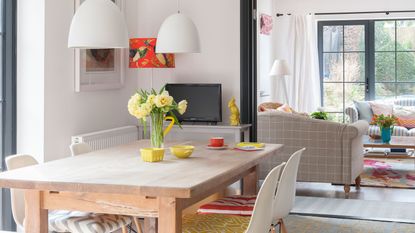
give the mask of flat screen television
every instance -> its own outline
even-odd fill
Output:
[[[205,122],[216,123],[222,121],[222,95],[221,84],[167,84],[166,89],[173,98],[178,102],[184,99],[188,101],[188,107],[186,112],[182,115],[176,114],[180,122]]]

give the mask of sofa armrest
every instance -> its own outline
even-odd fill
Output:
[[[369,126],[368,122],[364,120],[359,120],[351,124],[349,124],[349,127],[351,127],[356,131],[356,135],[353,137],[356,137],[364,135],[367,133]]]
[[[358,121],[359,119],[358,111],[356,107],[353,105],[354,106],[350,106],[345,109],[345,113],[349,118],[350,123],[353,123]]]

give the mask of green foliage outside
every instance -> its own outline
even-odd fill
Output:
[[[343,113],[344,108],[352,104],[354,100],[365,100],[365,48],[365,37],[363,26],[355,25],[343,27],[333,26],[324,27],[323,31],[324,35],[324,45],[325,51],[330,47],[332,53],[325,53],[323,58],[324,64],[324,97],[325,109],[329,112],[340,112],[338,113],[329,113],[328,119],[343,122]],[[415,84],[405,83],[415,81],[415,52],[410,52],[415,50],[415,20],[404,20],[400,21],[393,21],[375,21],[375,93],[376,99],[394,98],[400,96],[415,95]],[[344,38],[344,58],[342,53],[343,45],[343,41],[339,39],[333,40],[336,36],[339,38]],[[353,83],[334,83],[344,81]],[[345,99],[343,104],[343,94]]]

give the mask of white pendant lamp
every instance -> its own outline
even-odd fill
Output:
[[[180,13],[180,9],[177,14],[170,15],[162,24],[158,32],[156,52],[159,53],[200,53],[201,48],[200,44],[200,40],[199,33],[193,21],[188,17]]]
[[[69,48],[93,49],[116,48],[128,48],[129,46],[128,29],[124,17],[119,8],[116,4],[109,0],[86,0],[75,13],[73,17],[69,32],[68,45]]]

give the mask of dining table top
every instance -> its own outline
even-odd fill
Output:
[[[265,159],[277,153],[283,146],[278,144],[266,144],[264,150],[248,152],[231,148],[224,150],[213,150],[207,149],[205,143],[199,142],[187,142],[181,144],[194,145],[195,149],[191,157],[187,159],[180,159],[173,156],[167,148],[162,162],[151,163],[143,162],[140,157],[139,149],[150,147],[150,143],[147,139],[135,142],[106,149],[44,163],[37,165],[0,173],[0,187],[9,188],[42,190],[62,192],[86,192],[116,194],[131,194],[143,196],[160,196],[182,198],[190,198],[201,193],[206,190],[241,172],[257,165]],[[180,143],[166,143],[166,148]]]

